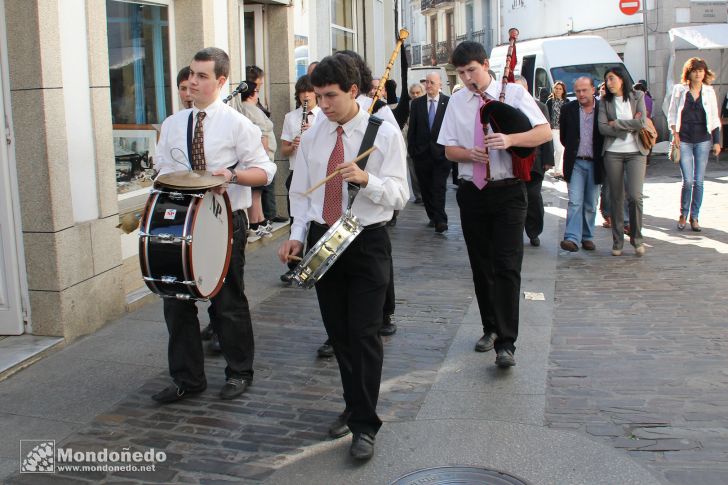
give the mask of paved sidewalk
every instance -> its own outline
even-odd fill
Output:
[[[478,354],[471,349],[481,332],[453,190],[448,190],[449,233],[443,238],[427,227],[423,207],[409,204],[392,231],[397,287],[397,334],[385,340],[385,363],[379,411],[384,423],[372,462],[355,467],[347,455],[349,439],[326,440],[326,427],[343,408],[336,361],[316,359],[315,350],[325,337],[314,292],[281,287],[277,277],[285,269],[274,259],[278,241],[251,253],[245,270],[256,336],[255,384],[237,401],[220,401],[216,394],[223,381],[221,357],[207,357],[208,391],[173,405],[157,406],[148,396],[166,384],[166,332],[159,303],[152,304],[59,351],[0,384],[0,480],[13,483],[386,483],[419,468],[455,464],[494,467],[534,483],[725,483],[727,425],[720,415],[728,403],[725,336],[726,298],[718,279],[725,271],[726,230],[719,216],[725,214],[727,170],[723,165],[709,189],[723,197],[720,207],[706,189],[702,236],[672,231],[675,184],[679,184],[663,161],[650,166],[646,211],[650,249],[644,259],[633,258],[628,248],[620,259],[609,256],[608,230],[600,230],[595,254],[559,252],[565,208],[565,183],[546,183],[547,225],[540,248],[526,247],[522,290],[544,294],[544,301],[522,299],[522,318],[516,368],[503,372],[495,368],[493,352]],[[57,445],[78,450],[164,450],[168,459],[153,472],[65,472],[52,475],[18,475],[19,439],[56,439]]]

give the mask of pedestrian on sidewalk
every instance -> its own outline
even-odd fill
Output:
[[[156,151],[155,163],[161,174],[177,171],[180,164],[171,156],[171,151],[188,145],[188,126],[195,133],[189,145],[193,147],[189,157],[192,168],[210,171],[225,178],[233,212],[233,243],[229,268],[220,291],[211,300],[211,321],[227,364],[225,371],[226,382],[220,391],[221,399],[232,399],[242,394],[252,382],[253,372],[254,341],[249,307],[244,291],[244,273],[247,217],[246,210],[251,204],[251,187],[267,183],[274,177],[276,166],[269,159],[262,145],[260,130],[241,114],[221,101],[220,90],[227,82],[230,66],[229,56],[222,50],[211,46],[196,53],[191,64],[190,88],[193,99],[193,109],[177,112],[164,121]],[[171,403],[205,390],[207,386],[200,329],[195,301],[165,298],[163,302],[165,319],[169,334],[168,357],[170,374],[175,383],[151,397],[161,403]]]
[[[552,91],[546,103],[549,113],[549,122],[553,133],[554,157],[555,164],[553,171],[554,177],[559,178],[563,178],[563,158],[564,148],[561,143],[559,134],[561,110],[564,105],[569,101],[567,97],[567,89],[565,83],[557,80],[554,84]]]
[[[311,78],[324,117],[304,134],[298,152],[290,193],[293,222],[290,239],[279,248],[278,254],[282,262],[287,263],[289,256],[301,253],[305,240],[311,248],[341,216],[348,206],[347,184],[359,184],[360,190],[350,209],[365,228],[316,284],[316,292],[324,325],[336,356],[344,392],[345,409],[329,429],[329,436],[337,438],[352,432],[353,437],[350,453],[355,459],[366,460],[372,457],[376,435],[382,423],[376,412],[383,360],[383,346],[379,331],[383,321],[383,310],[391,273],[391,245],[386,226],[394,210],[403,208],[409,196],[407,184],[406,150],[399,129],[389,123],[380,123],[374,142],[375,149],[368,158],[365,172],[356,163],[343,163],[355,158],[361,147],[370,117],[357,101],[361,77],[353,57],[337,54],[323,59],[313,72]],[[309,187],[336,170],[342,171],[326,183],[325,188],[304,196]]]
[[[411,111],[407,139],[408,154],[413,158],[417,178],[419,182],[429,227],[434,227],[436,233],[441,234],[448,230],[448,218],[445,210],[447,182],[451,167],[451,163],[445,156],[445,150],[443,146],[437,143],[441,125],[446,110],[449,97],[440,91],[441,81],[439,73],[435,71],[427,74],[425,85],[426,95],[412,101]]]
[[[407,157],[408,169],[411,191],[414,198],[414,204],[422,204],[423,202],[419,184],[416,175],[413,159],[408,155]],[[424,95],[425,91],[423,85],[418,82],[409,86],[409,94],[412,101],[419,97]],[[408,120],[408,123],[403,127],[402,132],[405,139],[407,139],[410,120]]]
[[[536,156],[530,172],[531,178],[526,184],[528,199],[527,213],[525,224],[525,230],[530,242],[531,246],[537,247],[540,246],[540,235],[543,231],[545,215],[542,194],[542,185],[544,173],[554,165],[554,151],[553,142],[550,140],[536,148]],[[548,109],[544,103],[534,98],[539,108],[546,118],[548,116]],[[529,92],[527,80],[520,75],[515,77],[515,81],[519,83]]]
[[[682,184],[680,214],[677,224],[679,230],[684,230],[688,218],[693,231],[700,232],[699,213],[702,204],[704,176],[711,150],[717,158],[720,152],[720,129],[721,123],[718,113],[718,105],[716,93],[710,83],[716,78],[703,59],[694,57],[685,62],[680,82],[673,87],[668,114],[668,121],[674,141],[680,148],[680,168],[682,176]]]
[[[604,136],[603,157],[609,188],[613,238],[612,255],[618,256],[622,255],[624,241],[623,216],[619,209],[623,203],[625,183],[627,187],[627,195],[629,204],[630,244],[634,246],[636,256],[642,256],[645,252],[642,234],[643,204],[643,188],[646,166],[646,155],[650,152],[638,140],[637,135],[641,128],[646,126],[646,109],[643,92],[633,90],[629,76],[624,68],[616,66],[607,70],[604,77],[607,89],[598,111],[599,131]]]
[[[537,147],[551,139],[551,130],[546,119],[534,100],[521,85],[513,83],[502,86],[488,73],[489,63],[484,47],[477,42],[465,41],[458,45],[453,52],[451,60],[465,88],[451,96],[437,141],[444,146],[448,160],[459,162],[460,181],[456,196],[460,210],[462,229],[468,253],[484,334],[475,347],[476,351],[496,350],[496,366],[507,367],[515,365],[515,343],[518,334],[521,270],[523,255],[523,235],[527,206],[526,184],[514,176],[512,156],[506,149],[512,146]],[[484,134],[480,116],[480,109],[484,102],[482,96],[498,101],[502,89],[506,89],[505,102],[523,112],[529,119],[533,128],[527,132],[508,135],[501,133]],[[487,170],[489,164],[490,179],[486,179]]]
[[[597,114],[599,109],[599,102],[595,97],[595,88],[591,76],[584,76],[576,79],[573,88],[577,99],[566,104],[561,110],[560,127],[561,142],[564,147],[564,175],[568,189],[568,205],[564,238],[560,244],[562,249],[572,252],[578,251],[580,242],[583,249],[591,251],[597,249],[593,241],[599,188],[603,178],[602,148],[604,139],[599,131]]]

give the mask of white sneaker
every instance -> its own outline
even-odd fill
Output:
[[[270,237],[273,235],[268,231],[267,231],[265,226],[261,225],[255,230],[255,235],[260,238],[266,237]]]

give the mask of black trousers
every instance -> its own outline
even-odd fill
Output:
[[[515,351],[514,345],[518,334],[521,270],[523,255],[523,235],[527,205],[526,187],[523,182],[502,187],[478,189],[472,182],[461,181],[456,195],[460,210],[462,227],[473,275],[474,286],[482,321],[484,332],[495,332],[498,337],[495,343],[496,350],[505,349]]]
[[[275,177],[271,182],[271,183],[262,187],[261,201],[265,220],[270,220],[276,216],[277,212],[275,190]]]
[[[542,189],[543,175],[532,172],[530,181],[526,183],[528,202],[526,219],[525,224],[525,229],[527,236],[531,239],[537,237],[542,233],[544,225],[544,209],[542,195]]]
[[[376,434],[381,426],[381,421],[376,413],[381,377],[383,357],[383,345],[378,332],[382,324],[382,310],[390,277],[391,245],[385,226],[364,231],[357,237],[316,285],[316,290],[322,317],[329,339],[334,349],[340,372],[346,409],[351,413],[347,424],[353,432]],[[309,245],[313,244],[325,233],[325,228],[311,224],[308,239]]]
[[[447,183],[448,176],[452,167],[450,162],[445,159],[440,160],[424,159],[419,159],[414,161],[416,174],[420,185],[420,190],[427,215],[435,224],[442,223],[447,223],[447,215],[445,210]]]
[[[210,313],[212,326],[219,339],[223,355],[227,364],[225,371],[226,378],[243,378],[252,380],[253,374],[254,339],[248,302],[244,292],[244,278],[245,250],[247,239],[247,219],[244,210],[233,212],[233,244],[230,265],[221,290],[211,301]],[[197,314],[198,310],[195,301],[164,298],[164,314],[169,334],[168,357],[170,374],[176,385],[189,389],[201,389],[206,387],[203,351]]]
[[[294,219],[291,214],[290,203],[290,188],[293,174],[293,170],[290,170],[285,182],[285,184],[287,191],[287,208],[290,220],[290,227],[292,227]],[[291,261],[287,263],[289,270],[293,270],[297,265],[298,263],[294,261]],[[302,254],[298,254],[297,256],[302,256]]]

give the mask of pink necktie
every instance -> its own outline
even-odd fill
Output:
[[[476,112],[474,127],[474,147],[478,147],[483,148],[484,144],[484,132],[480,117],[480,109],[484,104],[483,98],[479,98],[479,106]],[[483,163],[473,163],[473,182],[481,191],[487,183],[486,178],[486,165]]]
[[[341,217],[342,211],[342,189],[343,179],[339,173],[334,177],[326,182],[322,216],[327,225],[332,226]],[[327,176],[336,170],[340,164],[344,163],[344,152],[342,135],[343,131],[343,127],[339,126],[336,129],[337,133],[337,137],[335,145],[327,165]]]

